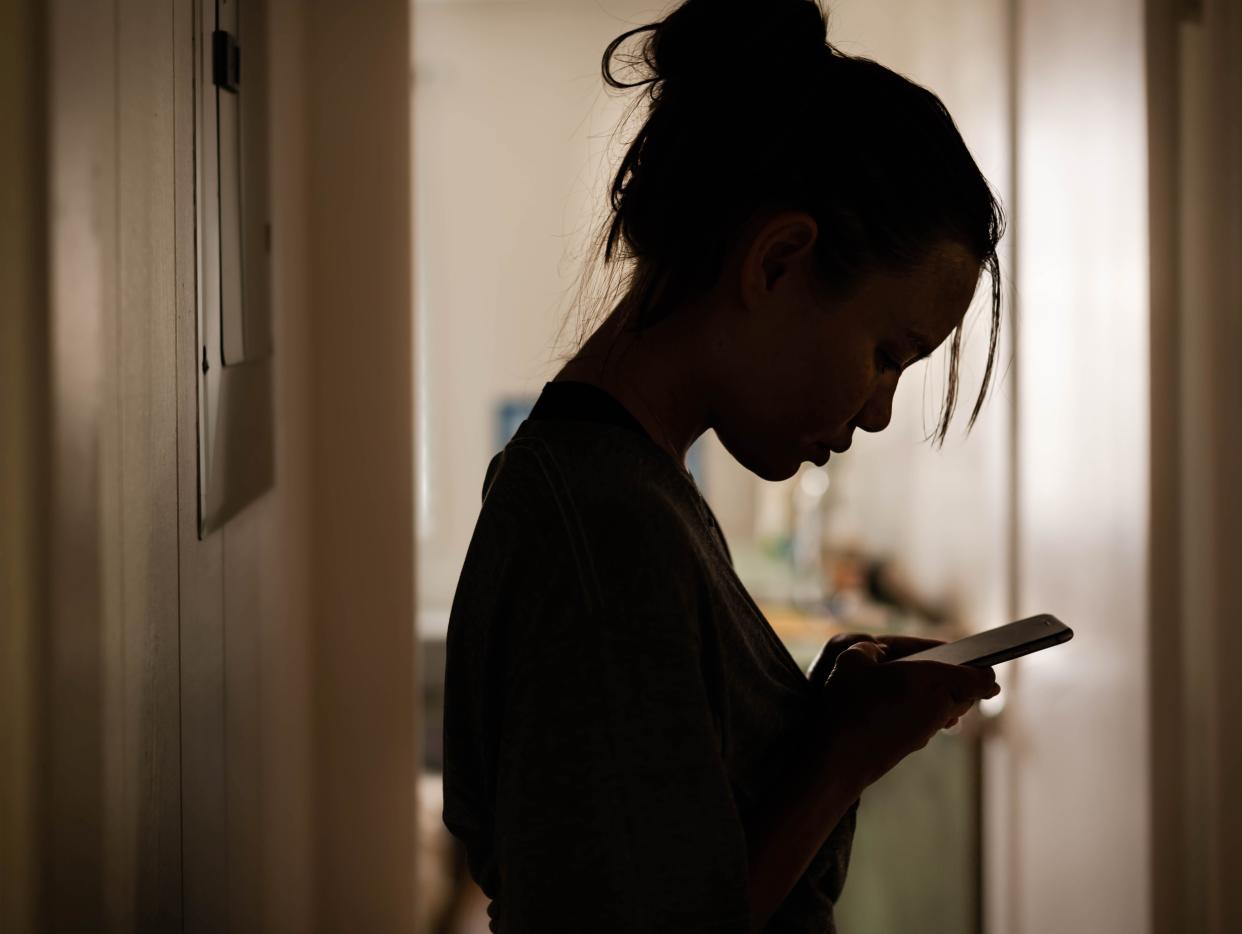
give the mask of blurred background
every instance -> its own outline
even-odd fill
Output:
[[[439,818],[444,637],[454,589],[479,508],[483,472],[559,367],[556,344],[624,136],[613,134],[629,98],[603,90],[598,61],[608,40],[666,10],[639,0],[88,1],[3,0],[0,14],[2,231],[0,341],[0,930],[486,931],[485,904]],[[899,71],[940,94],[1010,215],[1002,257],[1006,303],[997,386],[969,437],[961,409],[942,451],[926,442],[941,404],[946,354],[939,352],[904,377],[888,430],[783,483],[765,483],[736,465],[710,432],[691,449],[690,467],[721,522],[741,577],[792,654],[805,665],[837,631],[905,632],[947,639],[1044,611],[1076,629],[1071,644],[999,667],[1004,692],[867,790],[839,920],[843,933],[1242,932],[1242,749],[1231,726],[1242,718],[1242,544],[1242,273],[1242,6],[1223,0],[840,0],[829,4],[831,41]],[[962,404],[974,403],[988,326],[977,302],[964,329]],[[744,56],[721,54],[722,84],[746,80]]]

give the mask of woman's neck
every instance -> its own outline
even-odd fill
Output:
[[[683,467],[688,448],[709,426],[705,374],[695,368],[702,364],[688,342],[690,334],[685,315],[673,316],[637,334],[623,328],[624,303],[617,306],[584,344],[580,351],[558,372],[553,381],[578,381],[598,386],[616,398],[640,423],[652,439]]]

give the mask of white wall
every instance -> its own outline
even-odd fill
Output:
[[[1009,934],[1115,932],[1142,934],[1150,929],[1147,894],[1149,854],[1147,688],[1147,601],[1149,391],[1146,118],[1143,5],[1139,0],[1032,0],[1019,4],[1017,65],[1019,370],[1018,611],[1051,611],[1076,629],[1069,646],[1021,661],[1005,712],[1012,798],[1007,903],[995,929]]]
[[[598,67],[604,48],[615,35],[658,14],[660,8],[628,0],[490,3],[455,0],[415,3],[414,56],[415,285],[419,335],[420,439],[420,501],[419,598],[421,608],[448,609],[479,509],[484,469],[494,450],[493,403],[503,395],[535,395],[555,371],[552,340],[568,306],[594,207],[603,204],[601,156],[626,99],[604,95]]]

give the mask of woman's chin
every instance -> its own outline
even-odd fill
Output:
[[[769,461],[752,465],[743,463],[745,467],[763,480],[771,482],[781,482],[799,474],[803,462],[802,458],[794,459],[790,458],[779,462]]]
[[[734,459],[747,470],[765,481],[778,482],[786,480],[798,474],[804,460],[808,460],[815,452],[802,450],[785,450],[781,451],[758,449],[732,445],[727,437],[722,436],[717,432],[720,442]]]

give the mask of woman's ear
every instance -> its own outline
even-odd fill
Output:
[[[777,288],[796,270],[809,267],[818,233],[818,224],[809,214],[799,211],[784,211],[770,217],[758,227],[743,256],[742,269],[742,292],[744,300],[750,305],[766,303]]]

